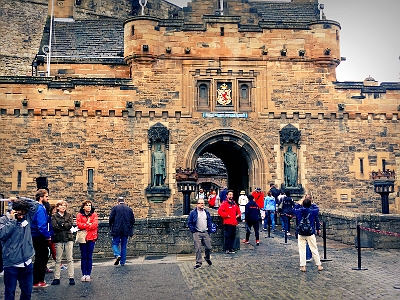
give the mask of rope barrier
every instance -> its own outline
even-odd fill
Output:
[[[375,229],[366,227],[360,225],[360,229],[370,232],[374,232],[375,233],[387,235],[391,236],[395,236],[400,237],[400,233],[386,231],[384,230]]]

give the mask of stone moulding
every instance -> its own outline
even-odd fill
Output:
[[[98,110],[76,109],[72,100],[71,103],[71,107],[67,108],[27,108],[22,106],[10,108],[11,107],[0,107],[1,111],[1,115],[48,116],[53,116],[55,115],[68,116],[72,111],[74,116],[85,117],[92,117],[96,116],[111,117],[138,118],[145,118],[160,117],[180,120],[186,116],[182,114],[182,112],[174,110],[172,111],[145,111],[137,110],[133,113],[125,108],[125,102],[124,104],[124,108],[118,108],[111,110]],[[282,120],[291,119],[295,120],[302,119],[350,120],[364,120],[373,119],[386,120],[396,122],[400,119],[400,112],[392,113],[365,113],[349,112],[339,113],[327,112],[323,113],[316,111],[318,112],[269,112],[257,115],[259,119],[280,119]],[[247,113],[250,119],[252,113]],[[192,117],[190,114],[186,117]],[[179,119],[177,115],[180,115]]]

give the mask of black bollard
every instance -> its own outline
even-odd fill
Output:
[[[331,259],[327,259],[326,248],[326,224],[327,223],[323,222],[323,241],[324,255],[323,259],[320,260],[324,262],[328,261],[332,261]]]
[[[275,238],[270,236],[271,225],[269,221],[268,224],[268,234],[267,238]]]
[[[358,267],[356,268],[352,268],[352,270],[368,270],[365,268],[361,268],[361,247],[360,230],[360,226],[358,223],[357,228],[357,238],[358,254]]]
[[[285,245],[287,242],[287,233],[286,228],[284,233],[285,241]]]

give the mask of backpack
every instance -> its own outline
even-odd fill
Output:
[[[307,212],[309,213],[305,216],[302,216],[302,218],[298,226],[297,227],[297,231],[298,235],[307,236],[311,236],[313,233],[313,229],[310,222],[309,215],[310,217],[310,212]]]

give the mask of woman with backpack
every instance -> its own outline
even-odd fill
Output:
[[[310,198],[305,198],[302,203],[302,205],[298,204],[293,210],[296,217],[297,230],[298,238],[298,242],[300,261],[300,269],[302,272],[306,272],[306,243],[308,243],[314,258],[316,264],[319,272],[323,270],[321,263],[316,241],[315,233],[320,234],[320,225],[318,221],[317,223],[319,210],[316,206],[312,207]]]

